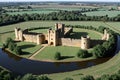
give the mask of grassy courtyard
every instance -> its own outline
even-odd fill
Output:
[[[60,52],[62,57],[63,58],[59,61],[76,61],[81,60],[94,59],[92,57],[83,59],[77,58],[77,54],[80,49],[79,47],[73,47],[63,46],[59,46],[55,47],[53,46],[49,46],[47,47],[42,51],[34,57],[35,59],[40,60],[46,60],[50,61],[53,60],[54,62],[55,58],[54,60],[54,56],[56,52]]]
[[[96,31],[85,29],[73,28],[73,33],[69,36],[72,38],[80,39],[82,35],[83,36],[87,36],[87,35],[92,39],[101,39],[102,35],[102,34]]]
[[[19,42],[15,43],[20,47],[21,47],[21,48],[23,52],[21,56],[24,57],[28,58],[29,57],[42,47],[41,45],[36,45],[35,43],[27,42]]]
[[[77,58],[77,54],[80,48],[81,47],[74,47],[62,46],[52,47],[54,46],[49,46],[46,48],[34,57],[35,59],[42,60],[54,60],[54,56],[56,52],[60,52],[63,57],[62,56],[62,61],[70,61],[81,60],[92,59],[92,57],[83,59]],[[91,39],[101,39],[102,34],[98,32],[90,30],[84,29],[73,28],[73,33],[71,33],[70,37],[73,38],[80,39],[82,35],[83,37],[84,35],[87,36],[87,35],[90,36]],[[95,34],[97,35],[94,35]]]

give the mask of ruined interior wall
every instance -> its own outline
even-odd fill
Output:
[[[70,33],[71,33],[73,29],[71,28],[65,28],[65,33],[63,34]]]
[[[106,41],[104,40],[91,40],[90,47],[91,48],[99,44],[101,44]]]
[[[65,38],[61,38],[61,42],[63,46],[69,46],[80,47],[81,45],[81,40],[79,39],[75,39]]]
[[[37,35],[24,34],[23,35],[24,41],[28,42],[32,42],[36,43],[37,41]]]

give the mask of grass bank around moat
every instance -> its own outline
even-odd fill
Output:
[[[104,74],[110,74],[108,75],[115,73],[119,70],[120,66],[120,57],[119,59],[120,55],[120,52],[117,54],[112,58],[108,61],[104,63],[91,67],[83,69],[73,71],[61,73],[47,74],[46,75],[50,78],[54,80],[59,80],[57,79],[62,80],[66,78],[66,77],[73,78],[75,80],[77,80],[86,75],[91,75],[95,77],[95,78],[99,77]]]

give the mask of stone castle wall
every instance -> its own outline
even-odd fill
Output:
[[[102,44],[104,41],[108,40],[110,35],[109,34],[105,29],[104,32],[104,33],[102,37],[102,40],[91,40],[88,36],[86,37],[81,37],[81,39],[77,39],[65,38],[63,38],[73,32],[73,28],[66,28],[64,24],[62,24],[56,23],[55,26],[55,30],[49,29],[47,33],[47,34],[38,33],[28,32],[28,29],[22,30],[19,28],[15,28],[15,35],[16,39],[14,40],[23,41],[37,43],[37,44],[48,43],[48,45],[52,45],[55,46],[59,45],[68,46],[81,47],[83,49],[88,49],[98,44]]]
[[[23,34],[23,37],[24,41],[29,42],[31,42],[36,43],[37,41],[37,35],[25,34]]]
[[[62,44],[61,45],[65,46],[69,46],[80,47],[81,45],[81,39],[77,39],[65,38],[61,38],[61,42]]]

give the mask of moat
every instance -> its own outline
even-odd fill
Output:
[[[50,62],[36,61],[27,59],[18,57],[12,54],[7,53],[9,54],[7,54],[0,49],[0,65],[4,67],[17,74],[24,74],[28,73],[39,74],[47,74],[52,73],[63,72],[75,70],[80,69],[86,68],[92,66],[105,62],[110,59],[110,57],[108,58],[104,58],[86,61],[78,62],[65,62],[61,63],[63,62],[57,63]]]

